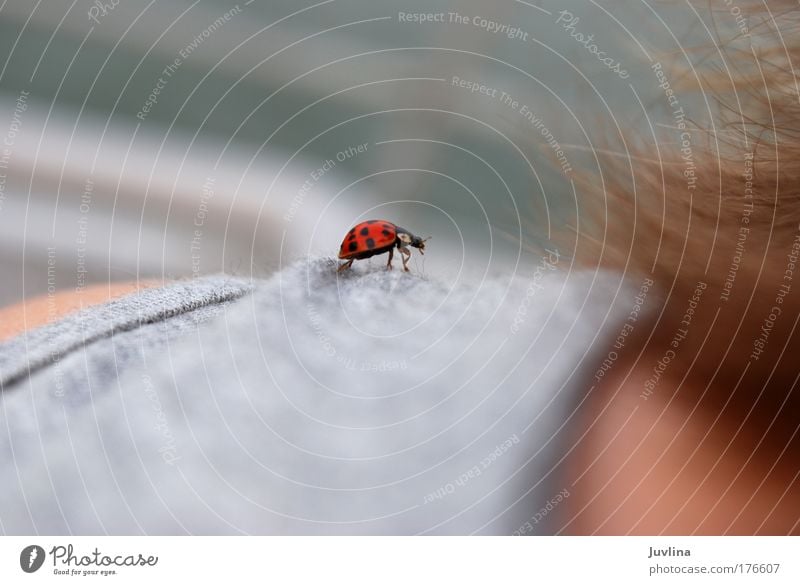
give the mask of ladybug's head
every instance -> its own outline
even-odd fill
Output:
[[[411,246],[419,249],[420,253],[424,255],[425,243],[429,238],[422,239],[416,236],[412,236],[410,244]]]
[[[416,236],[402,228],[398,227],[397,230],[397,235],[398,239],[402,244],[401,245],[414,247],[420,250],[420,254],[424,254],[425,243],[429,238],[421,238]]]

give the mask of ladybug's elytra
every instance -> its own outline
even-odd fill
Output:
[[[419,238],[408,231],[386,220],[368,220],[357,225],[351,229],[345,237],[341,245],[338,258],[348,261],[339,267],[338,272],[349,268],[356,259],[365,259],[382,253],[389,252],[388,269],[392,269],[392,263],[395,246],[397,247],[402,255],[403,266],[405,271],[410,271],[407,265],[411,255],[409,246],[418,248],[421,254],[424,254],[425,244],[426,239]]]

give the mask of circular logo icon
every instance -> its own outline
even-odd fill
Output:
[[[29,545],[23,549],[20,555],[20,565],[22,570],[27,573],[32,573],[41,568],[45,560],[45,552],[43,548],[37,545]]]

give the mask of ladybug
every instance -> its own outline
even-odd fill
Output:
[[[368,220],[353,227],[346,235],[341,245],[338,257],[348,261],[339,267],[339,272],[350,267],[356,259],[365,259],[382,253],[389,252],[388,269],[392,269],[392,263],[395,247],[397,247],[402,255],[403,266],[405,271],[409,271],[407,264],[411,256],[409,246],[418,248],[421,254],[424,254],[425,242],[428,238],[424,239],[417,237],[405,229],[385,220]]]

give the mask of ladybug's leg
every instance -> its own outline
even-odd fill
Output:
[[[404,271],[409,272],[408,263],[411,257],[411,251],[406,247],[400,247],[399,249],[403,256],[402,258],[403,262]]]
[[[389,250],[389,257],[387,265],[387,267],[390,271],[393,268],[392,265],[393,256],[394,252],[392,247]]]
[[[350,268],[354,261],[354,258],[349,260],[338,268],[337,272],[341,272],[346,269]]]

